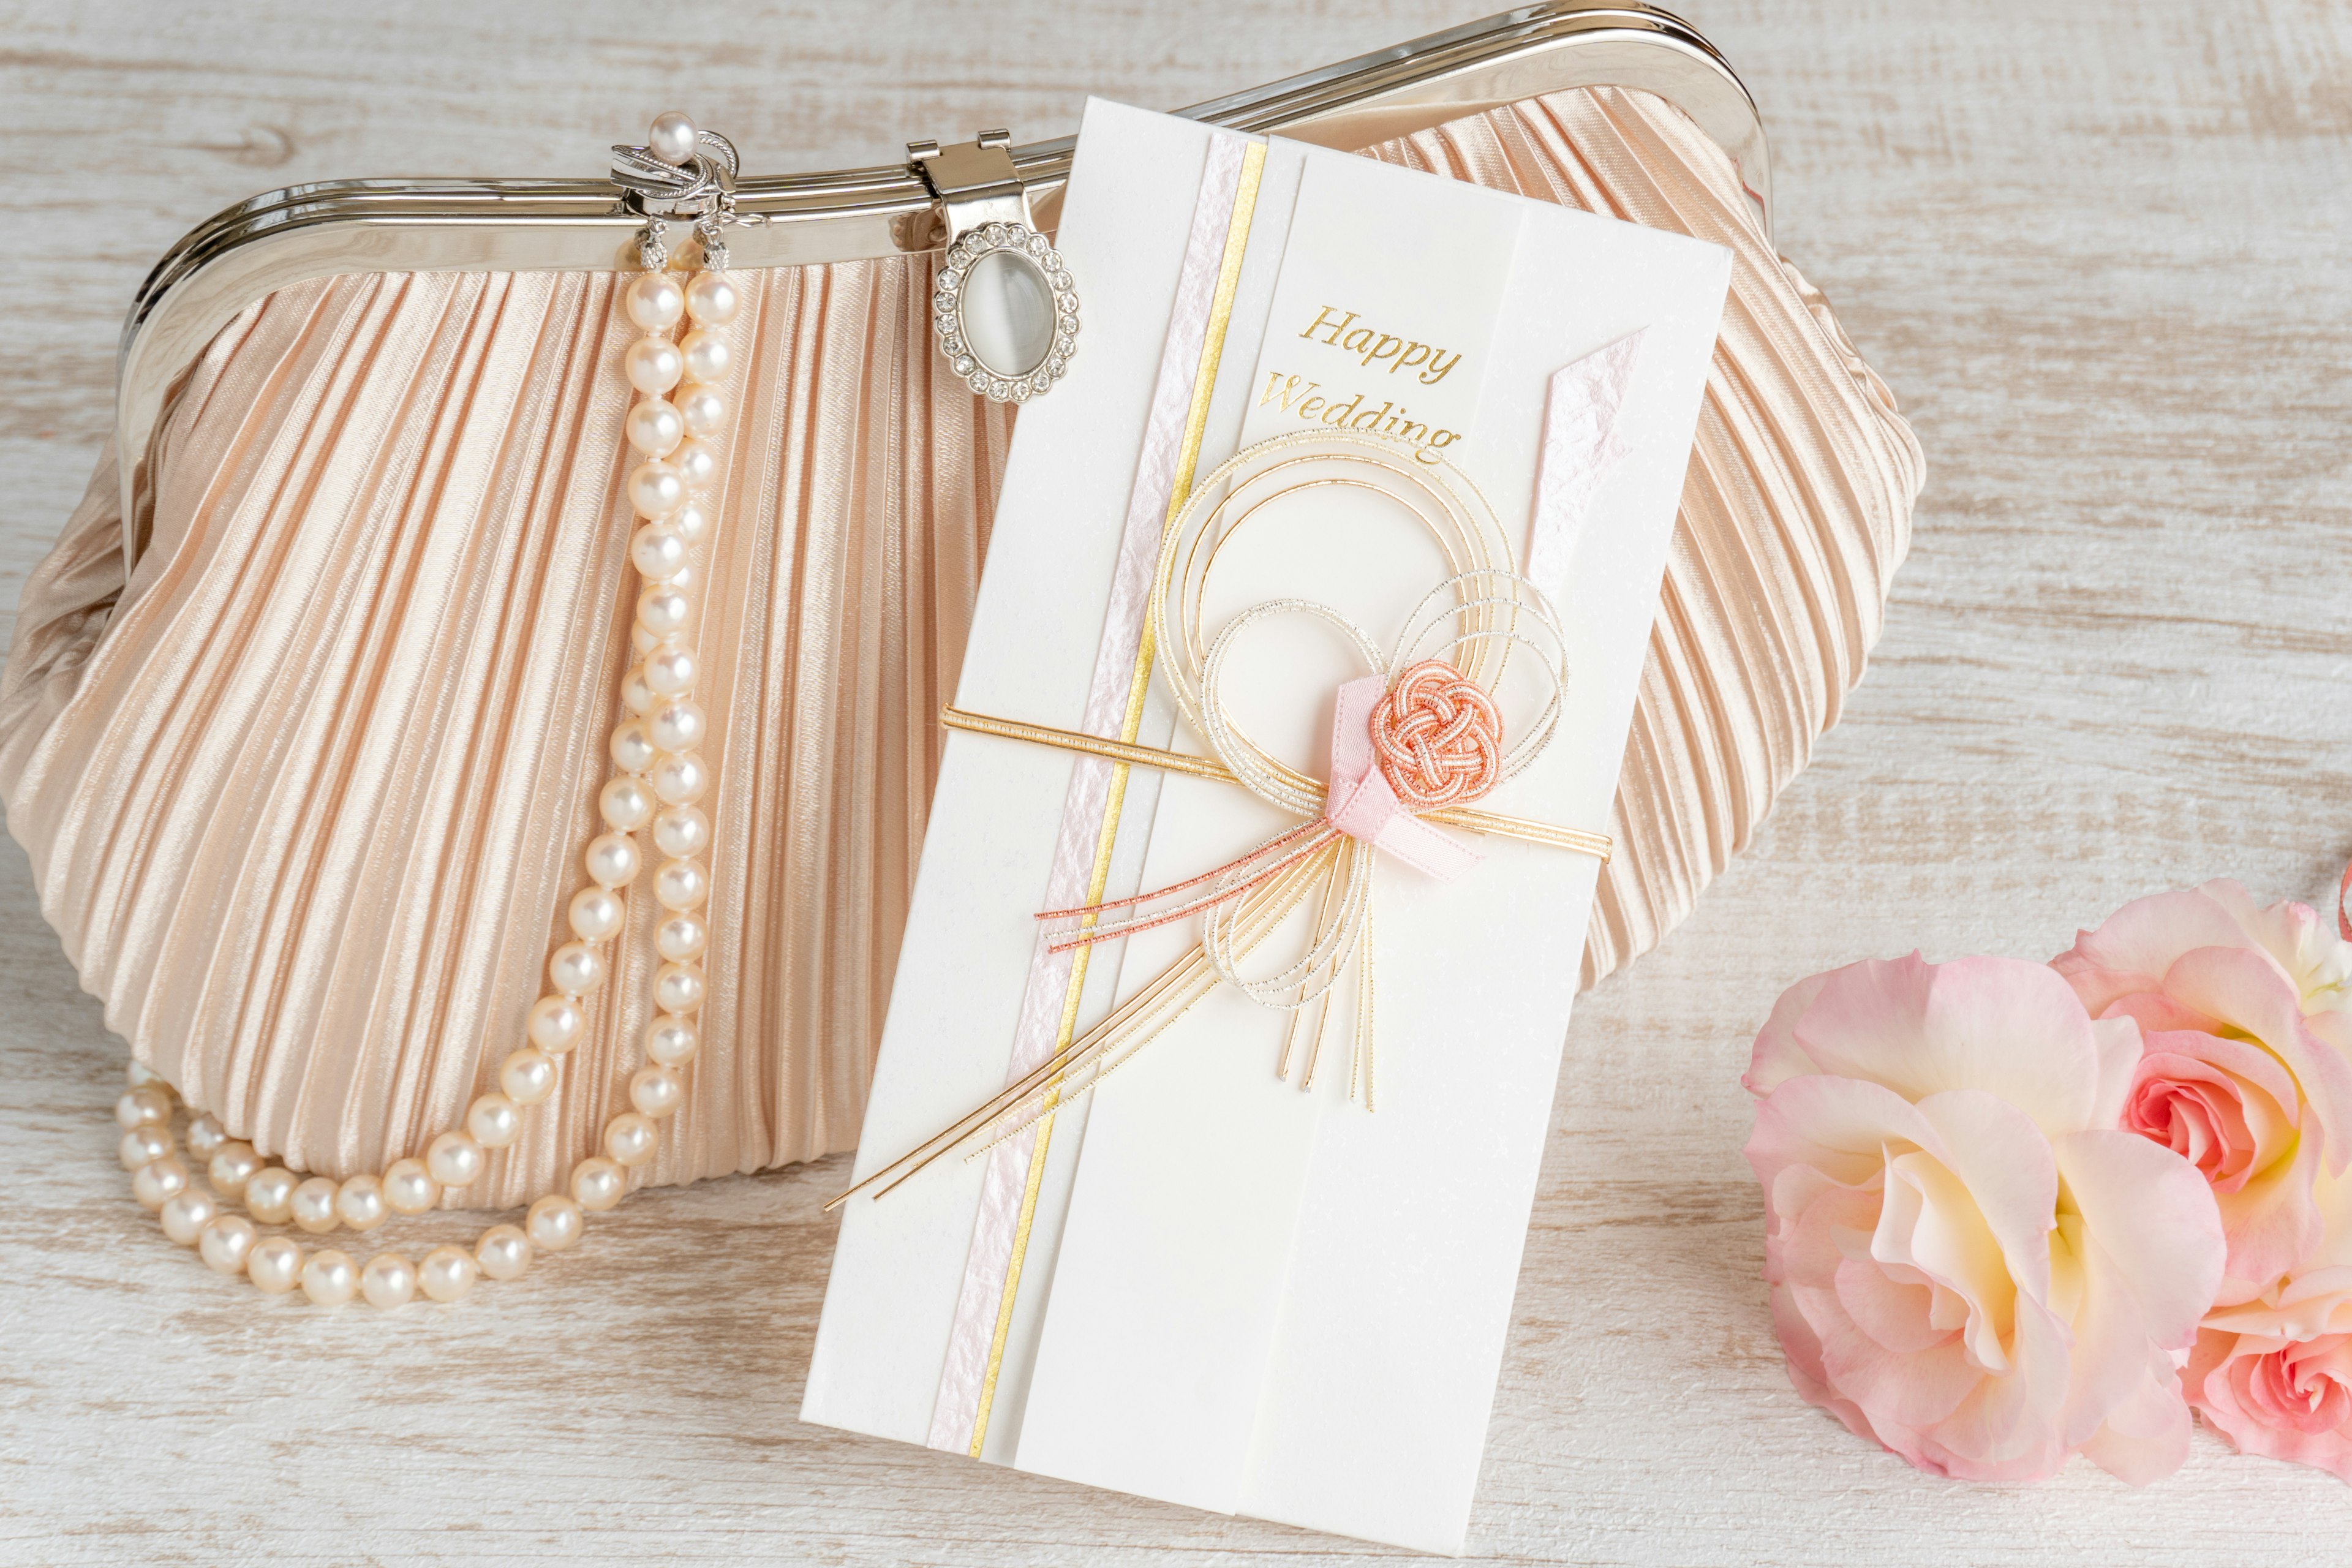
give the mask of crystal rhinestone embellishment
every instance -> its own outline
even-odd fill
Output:
[[[1080,323],[1076,283],[1064,260],[1044,236],[1017,222],[992,222],[962,236],[951,246],[935,279],[932,304],[934,337],[953,372],[976,394],[995,402],[1024,403],[1045,393],[1067,373]]]

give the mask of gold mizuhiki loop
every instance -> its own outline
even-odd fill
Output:
[[[1260,443],[1230,459],[1197,486],[1164,536],[1150,613],[1163,676],[1181,714],[1245,788],[1296,816],[1319,817],[1325,791],[1310,777],[1271,756],[1239,731],[1218,693],[1227,660],[1240,636],[1259,621],[1286,614],[1308,614],[1341,630],[1372,675],[1392,676],[1409,656],[1426,663],[1467,651],[1466,669],[1441,666],[1454,680],[1478,693],[1496,731],[1501,727],[1492,695],[1515,643],[1537,652],[1550,689],[1528,738],[1484,771],[1482,793],[1525,766],[1551,737],[1566,683],[1564,637],[1544,595],[1515,572],[1508,539],[1484,497],[1450,466],[1420,464],[1399,444],[1376,437],[1303,433]],[[1299,597],[1267,601],[1241,611],[1219,630],[1205,658],[1195,659],[1208,576],[1223,541],[1275,501],[1334,484],[1373,492],[1400,506],[1431,534],[1454,572],[1413,607],[1393,653],[1384,656],[1369,634],[1333,607]],[[1296,829],[1255,847],[1217,879],[1211,900],[1181,906],[1202,913],[1202,949],[1214,973],[1262,1005],[1296,1012],[1324,997],[1364,943],[1375,858],[1367,846]],[[1292,858],[1314,857],[1330,851],[1313,939],[1297,960],[1268,975],[1251,977],[1240,965],[1252,946],[1230,892]],[[1100,942],[1164,922],[1166,915],[1092,925],[1077,936]],[[1433,649],[1423,648],[1452,619],[1461,629]],[[1419,805],[1419,809],[1459,803],[1459,791]]]
[[[1203,735],[1199,689],[1209,639],[1202,624],[1208,582],[1224,544],[1276,502],[1331,488],[1367,495],[1406,514],[1428,534],[1446,562],[1448,582],[1512,562],[1511,546],[1499,522],[1477,488],[1448,464],[1419,464],[1405,444],[1377,436],[1301,432],[1259,443],[1223,463],[1200,482],[1163,537],[1150,611],[1150,632],[1160,653],[1159,668],[1187,722]],[[1314,790],[1316,782],[1266,754],[1228,721],[1224,733],[1298,789]],[[1469,676],[1489,686],[1500,676],[1499,651],[1479,643]],[[1465,630],[1486,628],[1492,606],[1466,604]]]
[[[1307,822],[1265,840],[1226,866],[1158,892],[1039,917],[1080,922],[1057,945],[1092,945],[1200,912],[1202,941],[1087,1032],[953,1124],[845,1192],[887,1192],[953,1148],[974,1155],[1021,1132],[1052,1107],[1088,1092],[1223,983],[1294,1018],[1276,1072],[1290,1076],[1306,1009],[1321,1001],[1299,1086],[1312,1086],[1333,988],[1351,967],[1357,974],[1357,1017],[1349,1091],[1373,1105],[1373,843],[1328,815],[1331,787],[1267,752],[1239,730],[1219,694],[1235,648],[1248,631],[1274,617],[1306,614],[1334,627],[1383,689],[1381,709],[1367,716],[1370,746],[1404,816],[1608,858],[1607,837],[1479,811],[1466,803],[1524,770],[1551,739],[1562,714],[1567,679],[1564,630],[1546,595],[1517,573],[1508,538],[1482,495],[1450,466],[1418,463],[1407,448],[1375,437],[1304,433],[1269,440],[1237,455],[1197,485],[1164,533],[1147,616],[1160,672],[1182,716],[1213,753],[1205,758],[954,710],[942,712],[948,725],[1234,783]],[[1409,514],[1435,542],[1449,572],[1412,609],[1390,649],[1333,606],[1298,596],[1267,600],[1238,612],[1209,637],[1203,624],[1207,583],[1225,542],[1282,499],[1332,487],[1368,494]],[[1299,957],[1268,975],[1244,974],[1242,963],[1312,900],[1313,934]],[[1499,687],[1511,668],[1530,668],[1546,688],[1533,713],[1510,725]]]
[[[1039,745],[1228,784],[1239,783],[1231,771],[1216,761],[1192,753],[1109,739],[1060,728],[1003,719],[947,705],[940,710],[940,721],[944,728]],[[1480,834],[1571,850],[1607,864],[1613,846],[1607,836],[1469,807],[1438,807],[1423,814],[1425,820]]]

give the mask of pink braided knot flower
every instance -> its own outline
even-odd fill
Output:
[[[1449,664],[1433,658],[1410,666],[1391,687],[1370,715],[1370,729],[1380,768],[1399,802],[1414,813],[1473,801],[1493,789],[1500,779],[1502,723],[1489,694]]]

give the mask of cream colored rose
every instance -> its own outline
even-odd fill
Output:
[[[2189,1424],[2172,1353],[2188,1350],[2221,1276],[2224,1245],[2207,1183],[2185,1158],[2117,1125],[2140,1049],[2130,1018],[2095,1023],[2065,983],[2044,965],[1990,957],[1931,966],[1916,956],[1856,964],[1801,983],[1784,995],[1757,1041],[1747,1086],[1761,1098],[1748,1155],[1767,1193],[1767,1279],[1791,1378],[1806,1397],[1925,1469],[1979,1480],[2033,1479],[2052,1474],[2076,1450],[2135,1483],[2169,1473],[2185,1456]]]

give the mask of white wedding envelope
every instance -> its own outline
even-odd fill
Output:
[[[1292,1017],[1220,987],[1087,1096],[976,1158],[956,1150],[887,1193],[846,1203],[802,1416],[1152,1498],[1443,1552],[1462,1549],[1596,882],[1596,860],[1550,845],[1455,833],[1485,858],[1455,881],[1377,865],[1376,1110],[1350,1098],[1343,1009],[1311,1090],[1275,1073]],[[1137,607],[1113,593],[1136,518],[1154,550],[1171,489],[1268,437],[1352,422],[1445,459],[1485,495],[1525,562],[1550,381],[1567,364],[1641,334],[1616,423],[1623,451],[1546,568],[1567,635],[1565,711],[1548,748],[1478,805],[1558,826],[1605,833],[1730,265],[1718,247],[1285,141],[1256,139],[1097,100],[1088,104],[1057,241],[1085,304],[1068,376],[1020,413],[955,705],[971,713],[1075,731],[1100,721],[1108,640]],[[1095,818],[1064,820],[1109,765],[1047,744],[950,732],[856,1166],[862,1180],[1003,1089],[1043,998],[1063,1014],[1065,984],[1040,956],[1038,911],[1056,907],[1056,852],[1096,858]],[[1385,647],[1443,573],[1422,541],[1358,522],[1336,487],[1305,526],[1248,531],[1223,559],[1204,631],[1256,600],[1301,595],[1341,605]],[[1295,821],[1234,784],[1137,766],[1128,771],[1099,871],[1108,895],[1162,888],[1208,870]],[[1322,778],[1336,681],[1357,675],[1334,639],[1294,617],[1255,633],[1229,704],[1261,745]],[[1093,950],[1069,1024],[1081,1034],[1199,940],[1197,916]],[[1133,739],[1199,754],[1155,672]]]

